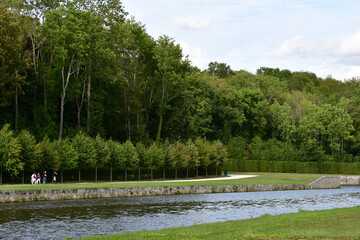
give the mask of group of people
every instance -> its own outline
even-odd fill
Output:
[[[37,173],[37,174],[34,172],[31,177],[31,184],[40,184],[41,182],[41,177],[40,173]],[[45,170],[42,176],[42,182],[44,185],[47,181],[47,173]],[[54,171],[52,175],[52,183],[56,183],[56,179],[57,173]]]

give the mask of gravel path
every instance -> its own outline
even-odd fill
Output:
[[[227,177],[209,178],[197,179],[183,180],[175,180],[157,181],[151,181],[152,182],[188,182],[203,181],[220,180],[227,180],[240,179],[245,178],[256,177],[259,175],[237,175],[233,174],[235,175],[228,175]],[[146,182],[150,182],[150,181],[146,181]],[[123,181],[122,183],[124,183]],[[138,184],[138,181],[137,182]]]

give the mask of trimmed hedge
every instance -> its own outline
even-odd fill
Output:
[[[309,173],[332,174],[360,174],[360,162],[349,163],[329,162],[306,162],[284,161],[271,161],[249,160],[243,160],[229,159],[227,165],[223,168],[230,171],[247,172],[271,172],[294,173]]]

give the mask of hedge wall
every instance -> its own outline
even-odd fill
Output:
[[[310,173],[333,174],[360,174],[360,162],[350,163],[326,162],[306,162],[284,161],[271,161],[249,160],[243,160],[229,159],[228,164],[223,168],[229,171],[248,172],[272,172],[295,173]]]

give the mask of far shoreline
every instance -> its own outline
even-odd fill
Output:
[[[120,197],[147,196],[166,195],[189,194],[225,193],[236,192],[270,191],[291,190],[324,189],[331,189],[338,188],[342,185],[360,185],[360,176],[323,176],[309,183],[295,184],[236,184],[212,185],[211,182],[215,180],[209,180],[209,184],[177,186],[181,182],[168,182],[168,184],[172,183],[176,185],[168,186],[142,186],[132,187],[131,185],[127,187],[110,187],[88,188],[58,189],[37,189],[0,191],[0,203],[22,202],[56,200],[81,199],[101,198]],[[200,184],[204,182],[201,180]],[[82,186],[78,184],[77,186]]]

